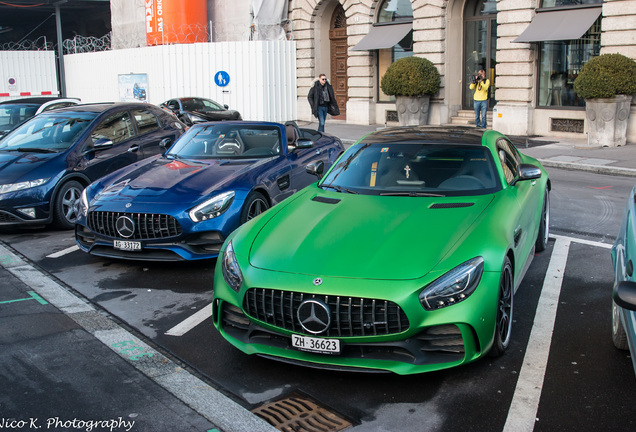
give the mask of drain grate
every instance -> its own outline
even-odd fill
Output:
[[[329,410],[307,396],[296,393],[294,393],[281,399],[267,403],[251,411],[266,421],[279,430],[285,432],[335,432],[340,431],[352,425],[352,423],[335,413]]]

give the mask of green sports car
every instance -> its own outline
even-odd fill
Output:
[[[234,231],[223,244],[214,275],[213,322],[224,338],[243,352],[324,369],[367,371],[391,371],[402,375],[447,368],[471,362],[485,355],[500,356],[510,344],[514,295],[536,251],[546,249],[549,233],[549,194],[551,186],[546,170],[536,160],[520,153],[507,137],[495,131],[452,127],[388,128],[369,134],[350,147],[323,177],[320,163],[306,167],[321,179]]]

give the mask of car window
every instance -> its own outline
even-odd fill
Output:
[[[202,102],[204,106],[207,111],[224,111],[225,107],[211,100],[203,99],[201,99]]]
[[[0,143],[0,149],[7,150],[34,151],[59,151],[64,150],[70,147],[87,127],[93,119],[93,115],[75,116],[39,115],[23,124],[8,135]]]
[[[454,195],[473,195],[490,193],[499,189],[494,162],[487,148],[475,145],[400,143],[380,143],[376,144],[359,144],[350,148],[319,185],[324,188],[331,188],[337,190],[349,190],[359,194],[380,195]]]
[[[508,185],[518,176],[519,170],[520,159],[515,147],[507,140],[501,137],[497,142],[497,151]]]
[[[147,110],[135,109],[137,110],[132,110],[132,114],[135,119],[136,125],[137,123],[138,134],[141,135],[160,129],[160,124],[158,119],[155,114]]]
[[[3,130],[9,130],[26,120],[34,116],[38,108],[38,105],[11,104],[9,105],[4,105],[0,107],[0,128]]]
[[[199,126],[191,127],[175,144],[167,154],[167,156],[196,159],[224,159],[247,158],[266,158],[281,154],[282,149],[280,128],[274,126],[246,125],[207,124]]]
[[[94,144],[97,139],[104,139],[111,140],[114,145],[133,137],[134,135],[133,127],[130,115],[127,111],[123,112],[119,112],[111,115],[101,122],[91,134],[91,137]]]

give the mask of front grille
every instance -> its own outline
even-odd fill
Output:
[[[9,213],[5,212],[1,211],[3,212],[0,212],[0,223],[7,223],[18,222],[21,220]]]
[[[247,291],[244,300],[243,307],[246,313],[253,318],[274,326],[295,332],[308,334],[301,325],[297,316],[297,311],[302,302],[308,299],[320,300],[329,306],[331,319],[331,325],[326,331],[321,333],[320,337],[351,337],[385,335],[400,333],[406,331],[410,325],[405,313],[396,303],[385,300],[364,298],[332,296],[316,294],[310,294],[269,289],[253,288]]]
[[[126,216],[134,222],[134,231],[132,235],[124,239],[129,240],[162,239],[178,236],[182,233],[182,229],[176,219],[170,215],[146,213],[103,212],[101,211],[97,211],[88,213],[87,220],[88,226],[92,231],[101,235],[116,238],[125,238],[118,233],[116,226],[116,221],[122,216]]]

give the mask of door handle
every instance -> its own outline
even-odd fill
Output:
[[[514,246],[517,247],[519,243],[521,237],[522,231],[523,231],[521,227],[517,227],[515,230],[514,235]]]
[[[139,145],[134,145],[132,146],[126,151],[131,152],[137,152],[139,149]]]
[[[322,151],[322,149],[317,149],[315,153],[317,155],[321,155]]]

